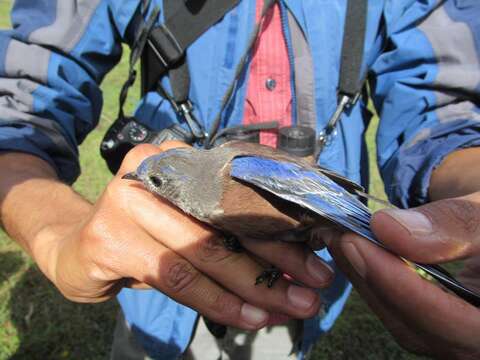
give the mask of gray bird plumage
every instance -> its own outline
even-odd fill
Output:
[[[221,197],[221,183],[220,172],[226,161],[224,152],[213,152],[207,155],[205,150],[200,150],[192,148],[177,148],[148,158],[137,169],[136,174],[146,187],[150,191],[166,199],[187,213],[202,221],[207,222],[218,209],[218,203]],[[208,157],[209,161],[205,162]]]

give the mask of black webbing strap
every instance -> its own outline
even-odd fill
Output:
[[[364,76],[362,72],[363,55],[364,49],[367,18],[368,4],[368,0],[349,0],[347,5],[346,22],[342,47],[341,64],[339,87],[339,93],[355,98],[362,89],[364,81]]]
[[[317,142],[317,148],[315,156],[317,160],[325,145],[329,142],[329,138],[336,128],[337,124],[345,110],[355,104],[361,94],[366,77],[362,70],[363,58],[368,12],[368,0],[348,0],[346,13],[344,34],[342,47],[340,77],[338,88],[338,104],[336,109],[324,129],[320,132]]]
[[[159,78],[165,74],[169,69],[173,68],[184,58],[185,50],[206,31],[221,19],[230,10],[240,2],[240,0],[177,0],[166,3],[171,3],[168,7],[171,12],[166,18],[165,22],[160,26],[154,29],[149,37],[144,58],[144,64],[148,70],[148,74],[142,75],[142,92],[145,93],[155,87]]]
[[[169,71],[170,82],[172,86],[172,95],[174,99],[177,103],[184,103],[188,100],[188,96],[190,87],[190,79],[188,65],[186,61],[186,57],[184,53],[181,58],[177,62]],[[164,0],[164,12],[166,19],[174,15],[178,10],[179,2],[183,2],[178,0]]]
[[[139,26],[135,34],[134,39],[135,47],[131,50],[129,60],[129,71],[128,76],[121,89],[119,96],[119,111],[118,118],[124,118],[124,105],[128,95],[129,90],[136,80],[137,74],[135,67],[136,64],[141,57],[148,40],[148,35],[153,27],[160,13],[160,9],[156,6],[152,11],[147,21],[145,22],[140,22]],[[141,14],[142,18],[146,16],[147,9],[144,5],[141,10]],[[146,0],[147,6],[151,1]]]

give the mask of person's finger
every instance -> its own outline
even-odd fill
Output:
[[[152,246],[158,247],[156,252],[157,256],[152,262],[151,267],[143,268],[141,281],[155,287],[177,301],[196,310],[211,320],[222,324],[251,330],[261,328],[267,324],[269,316],[268,312],[245,302],[239,297],[224,289],[192,266],[189,262],[155,242]]]
[[[409,260],[424,263],[439,263],[476,255],[480,255],[480,192],[465,197],[438,201],[410,210],[394,210],[390,209],[377,212],[372,218],[371,227],[378,238],[390,249],[395,253],[401,255]]]
[[[342,243],[340,239],[336,241],[328,242],[329,246],[328,249],[334,260],[338,268],[348,277],[355,289],[370,308],[378,317],[382,322],[390,333],[397,339],[401,346],[412,352],[419,353],[427,353],[428,346],[424,342],[415,332],[413,328],[400,319],[396,313],[392,311],[389,305],[384,303],[367,284],[365,280],[357,272],[352,266],[348,259],[345,255],[341,245]]]
[[[257,256],[273,265],[298,281],[308,286],[315,288],[323,288],[328,286],[333,279],[334,273],[330,266],[322,261],[308,246],[302,243],[289,243],[269,240],[247,239],[242,239],[241,242],[244,247]]]
[[[269,317],[268,312],[245,302],[237,296],[223,288],[199,271],[187,260],[156,241],[129,220],[125,218],[121,220],[123,227],[111,226],[106,237],[100,218],[87,227],[89,236],[83,242],[84,252],[90,259],[89,263],[98,265],[89,270],[89,278],[102,280],[120,276],[127,279],[131,278],[135,279],[134,284],[146,284],[160,291],[179,302],[193,308],[213,321],[223,324],[250,330],[261,328],[267,324]]]
[[[435,339],[440,342],[450,343],[454,342],[456,346],[455,351],[476,351],[477,343],[476,335],[480,330],[480,311],[456,296],[446,292],[433,284],[419,277],[417,273],[396,256],[360,237],[352,234],[346,234],[338,244],[334,245],[351,265],[356,274],[381,301],[390,312],[397,314],[402,321],[416,331],[418,335],[430,340]]]
[[[320,302],[318,294],[313,290],[290,284],[287,280],[280,278],[271,289],[264,286],[255,286],[255,279],[266,269],[252,259],[246,252],[236,253],[229,251],[225,248],[222,236],[205,225],[186,215],[159,197],[132,185],[129,190],[135,192],[135,203],[133,207],[126,199],[120,207],[127,209],[132,219],[148,232],[153,237],[158,239],[164,245],[188,260],[198,269],[209,276],[224,287],[237,294],[250,303],[269,311],[276,312],[299,318],[307,318],[312,316],[319,310]],[[126,195],[128,200],[134,197]]]

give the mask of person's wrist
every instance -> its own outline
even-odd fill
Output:
[[[40,230],[30,244],[30,255],[44,275],[55,284],[57,284],[57,267],[61,250],[61,249],[65,244],[81,226],[88,214],[82,214],[85,216],[81,216],[74,222],[53,224],[46,226]]]
[[[429,192],[429,197],[431,201],[468,195],[480,190],[480,169],[477,165],[480,152],[480,147],[473,147],[471,148],[461,149],[449,154],[433,172],[430,181]],[[458,174],[462,174],[460,177]]]

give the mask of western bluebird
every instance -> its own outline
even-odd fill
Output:
[[[230,142],[210,150],[191,148],[176,148],[145,159],[134,173],[128,174],[124,178],[142,181],[148,190],[166,199],[188,214],[220,230],[233,238],[266,239],[278,239],[290,241],[308,241],[314,233],[315,227],[326,219],[338,226],[356,233],[383,247],[370,230],[371,211],[355,195],[365,195],[360,186],[337,174],[319,167],[308,161],[262,145],[239,142]],[[480,304],[479,296],[466,288],[439,266],[433,265],[414,264],[470,303]],[[278,276],[276,272],[259,276],[259,282],[267,280],[270,287]]]
[[[334,206],[320,203],[316,199],[315,210],[305,205],[316,197],[327,203],[336,203],[333,198],[339,196],[351,198],[352,203],[367,211],[363,204],[347,192],[343,188],[357,189],[361,187],[340,176],[319,168],[307,161],[265,146],[242,142],[231,142],[210,150],[203,150],[192,148],[181,148],[173,149],[146,159],[138,168],[135,174],[129,174],[126,178],[135,178],[142,181],[148,190],[166,199],[190,215],[219,229],[224,233],[239,238],[262,239],[271,239],[289,233],[300,235],[319,223],[322,217],[337,222],[342,214]],[[323,174],[330,176],[344,186],[338,185]]]

